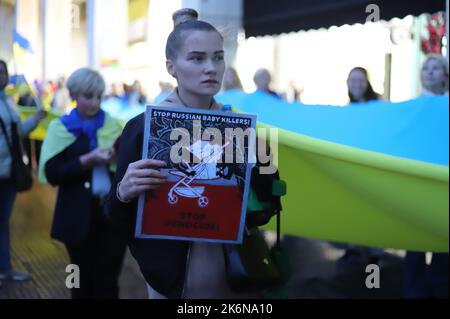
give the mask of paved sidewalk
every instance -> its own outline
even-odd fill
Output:
[[[4,281],[0,291],[0,299],[65,299],[70,298],[70,290],[64,285],[68,273],[64,272],[69,261],[64,245],[50,238],[50,231],[53,209],[56,196],[56,189],[36,182],[31,191],[23,194],[19,194],[15,203],[11,225],[11,238],[13,265],[16,269],[28,271],[32,276],[32,280],[25,282]],[[127,253],[120,279],[120,297],[138,299],[147,297],[145,283],[133,258]]]
[[[70,292],[65,285],[66,274],[65,269],[69,263],[66,251],[63,245],[57,241],[51,240],[49,235],[56,190],[53,188],[36,183],[31,191],[18,196],[14,209],[11,226],[13,264],[17,269],[29,271],[33,277],[30,281],[21,283],[5,281],[0,289],[0,299],[18,299],[22,298],[35,299],[65,299],[70,297]],[[402,258],[396,253],[386,253],[383,257],[383,266],[381,270],[381,289],[368,289],[365,285],[366,274],[364,261],[346,264],[335,263],[337,259],[343,254],[342,250],[335,248],[327,242],[311,240],[296,237],[286,236],[283,241],[284,247],[291,255],[295,271],[288,286],[289,298],[402,298]],[[138,299],[147,297],[145,284],[136,263],[128,252],[120,279],[121,298],[129,298]]]

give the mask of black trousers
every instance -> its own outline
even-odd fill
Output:
[[[126,249],[127,239],[127,231],[120,226],[111,224],[101,213],[100,203],[97,201],[93,204],[96,212],[92,218],[91,225],[87,237],[80,244],[66,244],[71,263],[79,266],[80,272],[80,288],[71,288],[72,299],[117,299],[119,296],[118,280],[121,270]]]

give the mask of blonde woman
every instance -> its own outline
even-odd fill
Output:
[[[71,263],[80,266],[80,288],[71,290],[73,299],[119,298],[118,281],[126,246],[126,233],[119,224],[112,224],[103,213],[103,202],[110,189],[112,174],[112,164],[115,160],[113,145],[122,130],[117,120],[112,118],[100,108],[100,101],[105,89],[105,83],[100,73],[88,68],[81,68],[72,73],[66,83],[71,97],[76,103],[76,107],[71,113],[51,122],[43,144],[39,168],[40,180],[58,187],[58,194],[52,227],[51,236],[65,244]]]
[[[431,263],[427,266],[425,253],[408,251],[404,261],[404,289],[405,297],[414,299],[419,298],[448,298],[449,294],[449,253],[433,253]],[[448,61],[442,56],[436,55],[432,55],[427,57],[421,68],[420,76],[422,87],[422,96],[441,95],[448,94],[449,84],[449,68]]]

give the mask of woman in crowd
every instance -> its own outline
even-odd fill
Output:
[[[448,298],[449,292],[449,253],[432,253],[429,266],[426,261],[426,254],[422,252],[407,252],[404,262],[404,292],[406,298]],[[422,87],[422,95],[426,96],[441,95],[448,94],[449,84],[449,69],[448,62],[443,56],[431,55],[425,61],[422,66],[420,75]]]
[[[347,79],[348,95],[350,103],[362,103],[381,99],[380,95],[374,91],[370,82],[367,70],[361,67],[355,67],[350,71]],[[345,253],[339,261],[340,263],[353,262],[361,262],[363,257],[368,257],[367,262],[371,264],[379,264],[383,251],[382,249],[361,247],[353,244],[349,244],[344,246],[346,247]]]
[[[224,74],[223,83],[223,91],[236,90],[243,90],[243,85],[242,87],[241,81],[236,70],[232,67],[227,67]]]
[[[26,137],[38,124],[46,115],[46,111],[38,110],[35,115],[23,122],[21,122],[14,103],[11,98],[7,97],[5,89],[9,81],[9,75],[6,63],[0,59],[0,285],[2,280],[9,279],[17,281],[21,281],[30,279],[30,275],[24,272],[20,272],[13,269],[11,263],[9,223],[16,194],[15,180],[11,173],[12,156],[10,150],[12,143],[13,126],[17,127],[19,133],[21,138]]]
[[[121,125],[100,108],[100,101],[105,88],[105,83],[101,75],[95,71],[87,68],[83,68],[75,71],[67,80],[67,87],[71,97],[76,103],[76,107],[71,113],[51,122],[43,144],[39,172],[40,180],[59,187],[51,234],[56,239],[64,243],[67,249],[71,263],[77,265],[80,271],[80,287],[72,289],[72,298],[118,298],[118,280],[126,247],[127,230],[108,220],[103,212],[102,204],[111,187],[112,167],[115,157],[113,145],[121,131]]]
[[[270,74],[268,70],[263,68],[257,70],[254,75],[253,80],[255,84],[258,91],[264,92],[278,98],[282,97],[276,92],[271,89],[271,81],[272,79]]]
[[[360,102],[366,102],[381,99],[381,96],[373,90],[371,83],[370,83],[367,70],[361,67],[354,67],[350,72],[347,79],[348,95],[351,103]]]
[[[225,297],[233,295],[225,280],[225,268],[221,244],[202,243],[172,240],[141,239],[132,238],[129,243],[130,250],[137,261],[148,285],[149,298],[162,298]],[[214,96],[219,92],[225,68],[223,44],[223,39],[219,32],[209,23],[197,20],[197,12],[191,9],[183,9],[173,13],[174,29],[168,38],[166,48],[166,65],[168,73],[176,79],[178,87],[159,105],[220,111],[223,106],[215,101]],[[121,137],[121,144],[116,175],[107,204],[107,208],[111,218],[127,219],[131,226],[136,222],[137,199],[140,194],[159,187],[166,182],[167,176],[157,170],[166,166],[166,162],[150,159],[141,160],[144,125],[144,115],[139,115],[127,124]]]

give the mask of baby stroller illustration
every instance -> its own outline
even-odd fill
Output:
[[[186,149],[201,161],[191,166],[186,162],[182,162],[183,166],[181,170],[171,171],[171,174],[181,177],[181,179],[169,190],[168,197],[168,202],[171,204],[176,204],[179,200],[179,196],[189,198],[198,198],[197,202],[200,207],[205,207],[208,205],[209,201],[208,197],[204,196],[205,186],[192,186],[191,184],[198,180],[212,180],[220,178],[217,174],[217,162],[221,157],[223,153],[223,149],[230,143],[228,142],[222,146],[205,141],[197,141]]]

